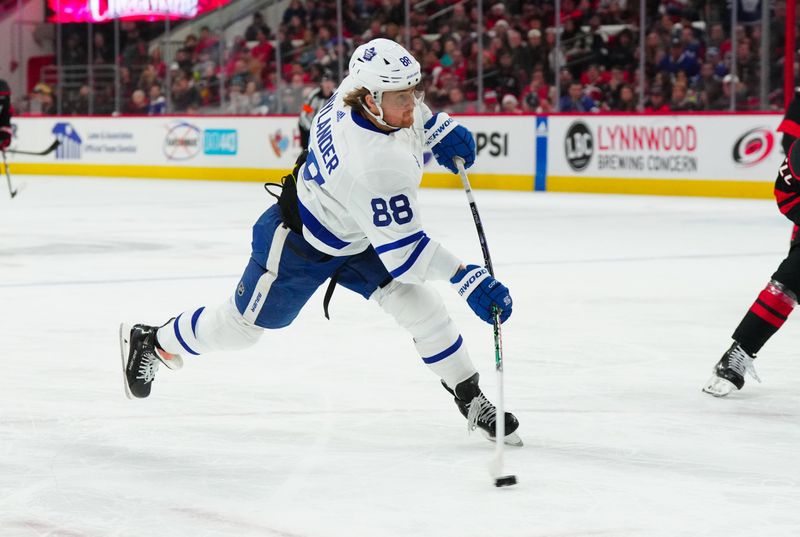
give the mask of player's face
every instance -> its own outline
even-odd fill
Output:
[[[383,93],[381,105],[384,113],[384,120],[390,125],[396,127],[405,128],[412,127],[414,120],[414,110],[419,96],[413,87],[407,90],[388,92]]]

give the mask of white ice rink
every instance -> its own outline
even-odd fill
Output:
[[[507,406],[519,416],[525,447],[507,449],[506,470],[519,476],[517,487],[494,489],[486,467],[494,446],[476,434],[470,435],[452,400],[416,355],[410,339],[378,307],[341,288],[333,295],[330,322],[323,317],[320,291],[290,328],[266,334],[257,346],[245,352],[189,357],[183,371],[160,370],[149,399],[129,401],[124,397],[117,337],[119,321],[159,323],[187,308],[221,302],[233,292],[248,258],[251,225],[271,200],[259,184],[16,177],[25,187],[16,199],[0,201],[0,537],[216,536],[313,537],[605,537],[650,536],[797,537],[800,533],[800,331],[795,317],[767,344],[756,363],[763,385],[749,379],[743,392],[718,400],[699,391],[729,341],[730,334],[785,254],[791,227],[770,201],[476,192],[498,276],[512,291],[515,312],[504,328]],[[469,262],[482,259],[465,197],[459,189],[422,191],[426,231]],[[491,332],[445,284],[437,285],[463,333],[490,398],[495,388]]]

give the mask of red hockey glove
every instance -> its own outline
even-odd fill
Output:
[[[0,150],[5,151],[9,146],[11,142],[12,135],[12,131],[11,127],[0,127]]]

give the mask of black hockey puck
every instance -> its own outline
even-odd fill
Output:
[[[495,486],[499,488],[500,487],[511,486],[517,484],[517,479],[515,475],[509,475],[501,477],[495,479]]]

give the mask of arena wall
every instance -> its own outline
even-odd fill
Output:
[[[476,115],[458,117],[475,135],[479,156],[470,173],[474,187],[526,191],[584,192],[770,198],[771,186],[783,155],[777,128],[781,114],[591,115],[562,114],[546,116],[510,116]],[[63,142],[56,151],[46,156],[9,154],[9,166],[13,174],[70,175],[116,177],[258,181],[276,180],[290,168],[301,149],[295,116],[170,117],[15,117],[16,140],[12,147],[33,152],[45,148],[56,138]],[[423,187],[460,187],[459,178],[439,167],[430,153],[425,153]]]

